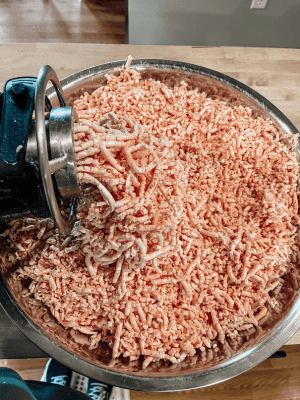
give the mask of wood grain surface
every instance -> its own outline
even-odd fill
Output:
[[[48,64],[54,68],[60,79],[91,66],[113,61],[126,59],[129,54],[134,58],[156,58],[182,61],[199,65],[218,71],[235,78],[254,89],[269,100],[283,112],[299,130],[300,128],[300,49],[294,49],[210,47],[161,46],[114,45],[107,44],[42,43],[0,44],[0,89],[7,79],[18,76],[36,76],[43,65]],[[300,329],[288,344],[300,344]]]
[[[221,47],[217,48],[169,46],[146,46],[97,44],[51,43],[24,43],[20,44],[2,44],[0,48],[1,63],[0,70],[0,86],[9,78],[20,75],[27,75],[36,76],[41,66],[49,63],[57,72],[60,79],[85,68],[107,62],[125,59],[130,54],[135,58],[156,58],[183,61],[200,65],[216,70],[235,78],[256,90],[272,102],[300,129],[300,49],[248,48],[239,48]]]
[[[54,0],[0,0],[0,43],[4,43],[21,42],[25,43],[32,42],[43,42],[47,43],[51,42],[86,43],[126,43],[125,8],[125,0]]]
[[[39,381],[43,374],[46,365],[49,358],[25,358],[23,359],[0,359],[0,367],[4,367],[12,369],[18,373],[22,378],[24,380],[34,380]],[[1,399],[1,392],[0,397]]]

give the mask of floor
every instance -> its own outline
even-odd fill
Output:
[[[0,43],[41,42],[58,42],[81,43],[105,43],[126,44],[125,12],[125,0],[16,0],[0,0]]]
[[[100,43],[126,43],[125,15],[125,0],[29,0],[0,0],[0,43],[41,42]],[[153,393],[131,392],[131,400],[186,400],[190,399],[213,400],[226,399],[243,400],[300,400],[300,345],[290,345],[282,348],[287,354],[287,358],[277,359],[268,359],[250,371],[221,384],[198,390],[179,393],[167,393],[161,394]],[[16,370],[25,379],[40,380],[48,359],[0,360],[0,368],[5,366]]]

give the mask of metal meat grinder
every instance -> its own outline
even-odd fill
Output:
[[[72,228],[79,189],[76,173],[74,148],[72,129],[77,116],[72,107],[67,107],[62,88],[57,76],[53,69],[49,66],[44,66],[40,71],[37,78],[29,77],[14,78],[5,83],[3,93],[0,94],[0,221],[11,220],[22,216],[31,215],[37,217],[52,217],[62,235],[68,235]],[[49,81],[53,84],[61,107],[54,108],[46,95],[46,87]],[[70,212],[68,218],[64,219],[60,210],[63,198],[69,199]]]

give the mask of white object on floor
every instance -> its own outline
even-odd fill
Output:
[[[251,9],[264,9],[266,7],[267,1],[268,0],[253,0],[251,5]]]
[[[72,373],[70,385],[71,388],[79,391],[85,394],[87,393],[88,378],[83,376],[79,374],[74,371],[72,371]]]
[[[40,380],[42,382],[46,382],[47,370],[48,370],[51,359],[51,357],[47,362],[47,363],[44,370],[43,374]]]
[[[79,391],[86,394],[87,392],[88,380],[89,379],[85,377],[73,371],[72,370],[72,374],[70,386],[71,388]],[[130,400],[130,391],[126,389],[119,388],[114,386],[108,400]],[[101,399],[105,398],[106,393],[104,392],[100,395],[98,400],[103,400]]]
[[[111,393],[109,400],[130,400],[130,391],[126,389],[121,388],[114,386]]]

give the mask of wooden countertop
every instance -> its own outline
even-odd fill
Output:
[[[48,64],[52,66],[60,79],[79,71],[92,66],[108,62],[125,59],[130,55],[134,58],[155,58],[182,61],[200,65],[221,72],[238,80],[251,87],[269,100],[283,112],[299,130],[300,128],[300,49],[217,47],[161,46],[119,45],[102,44],[28,43],[19,44],[0,44],[0,90],[7,79],[19,76],[36,76],[43,65]],[[300,344],[300,329],[290,340],[287,344]]]

